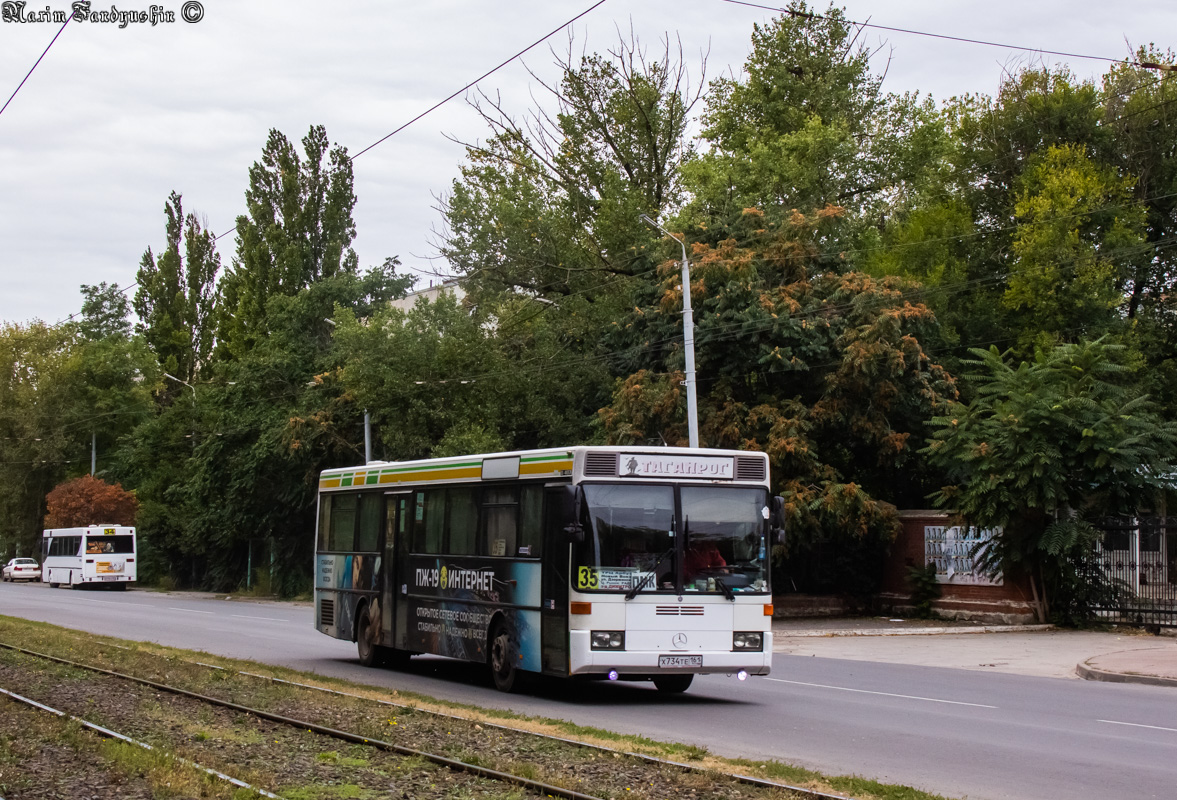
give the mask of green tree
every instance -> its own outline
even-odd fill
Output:
[[[78,455],[78,442],[62,422],[69,417],[73,407],[66,365],[72,333],[65,327],[52,327],[36,320],[26,325],[0,324],[0,478],[7,489],[0,494],[0,529],[5,551],[37,554],[46,495],[65,476],[69,461]]]
[[[1018,311],[1023,347],[1044,336],[1063,341],[1082,337],[1084,333],[1102,334],[1117,327],[1134,263],[1152,258],[1149,247],[1143,246],[1144,209],[1131,200],[1132,178],[1118,178],[1112,168],[1099,166],[1076,145],[1051,146],[1031,158],[1031,164],[1019,179],[1015,210],[1020,222],[1013,236],[1012,251],[1016,258],[1003,299],[1006,305]]]
[[[1016,363],[995,348],[973,350],[977,397],[968,404],[954,404],[932,423],[937,429],[925,452],[950,481],[933,496],[939,506],[954,509],[967,524],[1000,530],[985,557],[991,567],[1013,577],[1027,576],[1034,589],[1042,621],[1050,617],[1055,596],[1073,597],[1076,592],[1074,562],[1094,545],[1093,531],[1083,520],[1107,514],[1135,513],[1154,504],[1159,490],[1171,483],[1177,455],[1177,423],[1158,417],[1152,404],[1131,385],[1132,374],[1121,364],[1126,348],[1100,339],[1037,349],[1033,360]]]
[[[708,222],[735,219],[745,208],[756,207],[778,221],[797,208],[804,213],[828,206],[844,207],[847,223],[828,233],[840,235],[826,246],[840,249],[868,237],[893,204],[920,182],[922,173],[937,170],[945,145],[944,129],[930,101],[883,92],[882,77],[870,72],[870,50],[857,39],[863,30],[848,23],[842,10],[831,6],[824,14],[814,15],[803,1],[793,0],[783,15],[753,29],[752,48],[741,77],[722,77],[712,82],[703,118],[705,147],[684,168],[686,184],[694,196],[689,208],[692,219]]]
[[[165,227],[166,243],[157,259],[150,247],[143,254],[137,276],[139,287],[134,298],[134,309],[139,318],[138,329],[156,356],[163,371],[191,383],[210,356],[213,340],[212,316],[214,311],[216,278],[220,268],[220,258],[215,248],[216,236],[204,226],[194,212],[184,216],[181,194],[172,191],[165,205]],[[178,392],[180,387],[173,387],[172,392]]]
[[[236,253],[219,286],[222,304],[218,322],[218,344],[224,354],[239,358],[270,332],[267,320],[270,299],[279,296],[293,296],[319,280],[341,273],[356,274],[359,262],[351,244],[357,232],[352,214],[355,204],[353,166],[343,146],[330,147],[324,126],[313,126],[302,140],[303,156],[279,130],[271,130],[260,160],[251,167],[246,195],[247,214],[238,217]]]
[[[364,322],[349,313],[340,314],[336,337],[342,352],[343,371],[331,380],[341,380],[345,391],[372,413],[383,454],[394,461],[428,457],[435,452],[450,452],[458,441],[503,445],[503,388],[513,379],[484,311],[470,311],[445,292],[434,302],[420,301],[408,312],[393,308],[380,311]]]
[[[682,57],[671,50],[669,38],[658,58],[652,60],[637,40],[622,40],[607,56],[591,53],[574,62],[571,52],[557,63],[563,72],[559,84],[543,86],[554,100],[556,110],[534,109],[520,122],[494,98],[484,94],[474,104],[493,133],[486,145],[467,145],[467,161],[442,206],[445,223],[441,251],[478,302],[503,292],[543,297],[579,314],[593,313],[595,303],[605,308],[595,319],[609,316],[617,307],[604,302],[628,290],[625,278],[651,270],[652,264],[637,246],[652,239],[638,218],[642,212],[657,214],[680,200],[679,166],[683,152],[681,141],[699,90],[692,91]]]
[[[76,476],[91,466],[92,454],[98,472],[104,472],[111,464],[109,456],[134,427],[152,414],[154,409],[151,388],[159,378],[159,366],[156,355],[149,349],[145,336],[131,333],[126,296],[115,285],[81,286],[84,299],[80,319],[65,328],[73,335],[63,367],[63,377],[69,388],[70,408],[58,422],[77,443],[71,473]],[[92,446],[96,453],[86,453]]]
[[[101,283],[93,286],[82,284],[81,291],[84,299],[81,308],[81,318],[78,324],[78,333],[85,341],[94,341],[115,336],[130,337],[131,325],[128,318],[130,308],[125,293],[115,284]]]
[[[328,317],[333,313],[366,319],[405,291],[411,280],[396,274],[396,259],[390,259],[361,275],[346,271],[315,281],[293,295],[276,294],[269,299],[265,318],[269,334],[238,358],[213,362],[189,391],[165,404],[156,418],[138,428],[123,450],[121,479],[136,488],[141,501],[140,524],[150,571],[186,585],[222,591],[246,585],[250,554],[272,566],[272,587],[283,595],[305,591],[309,583],[318,474],[324,468],[356,463],[363,459],[362,410],[330,377],[344,367]]]

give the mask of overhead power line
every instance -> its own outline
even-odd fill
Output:
[[[1134,61],[1123,58],[1117,58],[1052,50],[970,38],[857,21],[846,19],[840,20],[824,15],[759,4],[742,0],[722,0],[727,3],[782,13],[795,18],[840,21],[856,26],[972,44],[1075,58],[1112,62],[1124,62],[1141,68],[1168,71],[1177,71],[1174,65],[1143,61]]]
[[[599,0],[591,6],[508,58],[496,66],[398,127],[378,140],[367,146],[355,154],[348,157],[349,161],[353,161],[361,155],[371,150],[439,108],[478,83],[519,58],[557,33],[571,25],[603,4],[607,0]],[[59,322],[54,326],[63,324],[77,317],[81,312],[75,312]],[[120,290],[124,295],[139,285],[137,281]],[[218,241],[233,232],[235,228],[214,237],[214,241]]]
[[[30,69],[0,110],[0,115],[4,112],[36,68],[41,62],[50,49],[73,17],[72,13],[67,16],[65,21],[41,55]]]
[[[483,80],[519,58],[557,33],[571,25],[603,4],[607,0],[599,0],[591,6],[500,63],[477,78],[471,81],[374,142],[353,155],[348,156],[348,160],[352,161],[381,144],[476,85]],[[218,240],[236,230],[232,229],[215,237]]]
[[[406,128],[459,95],[467,91],[478,83],[522,56],[557,33],[571,25],[603,4],[606,0],[599,0],[593,5],[518,52],[445,98],[362,150],[350,157],[352,161]]]

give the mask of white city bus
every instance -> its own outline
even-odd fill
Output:
[[[429,653],[488,664],[497,687],[511,692],[520,673],[652,681],[660,691],[684,692],[695,674],[768,675],[772,658],[771,593],[767,552],[780,523],[782,502],[769,496],[768,456],[760,452],[631,447],[576,447],[391,463],[323,471],[320,480],[315,589],[315,625],[326,635],[357,642],[361,662],[369,665]]]
[[[103,524],[71,528],[48,529],[43,532],[42,580],[54,588],[63,585],[105,584],[117,589],[126,589],[127,585],[136,580],[136,528]]]

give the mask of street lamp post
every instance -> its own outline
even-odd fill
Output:
[[[195,451],[196,439],[196,421],[195,417],[196,407],[196,395],[195,388],[187,382],[165,372],[163,376],[186,386],[193,392],[193,413],[192,446]]]
[[[371,463],[372,459],[371,426],[371,420],[369,410],[365,407],[364,414],[364,442],[365,464]],[[329,318],[324,318],[323,320],[333,332],[336,328],[338,324],[333,320]]]
[[[676,236],[665,229],[656,220],[643,213],[640,218],[644,223],[678,241],[682,249],[683,322],[684,332],[685,372],[685,382],[687,393],[689,447],[694,448],[699,447],[695,365],[693,319],[690,290],[689,265],[685,243],[685,237]]]

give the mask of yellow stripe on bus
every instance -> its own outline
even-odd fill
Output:
[[[565,461],[521,464],[519,471],[521,475],[533,475],[556,474],[563,470],[571,470],[573,465],[571,460]]]
[[[429,483],[434,482],[461,479],[479,479],[481,475],[481,466],[475,467],[456,468],[413,472],[382,474],[380,478],[380,484],[415,482]]]
[[[320,488],[338,488],[347,486],[358,487],[375,483],[382,485],[401,483],[428,483],[464,479],[481,479],[481,464],[469,466],[395,472],[387,472],[379,475],[378,481],[374,481],[376,471],[372,470],[321,478]],[[571,458],[560,461],[544,461],[529,463],[521,463],[519,472],[521,476],[558,475],[564,471],[571,471],[573,464]]]

